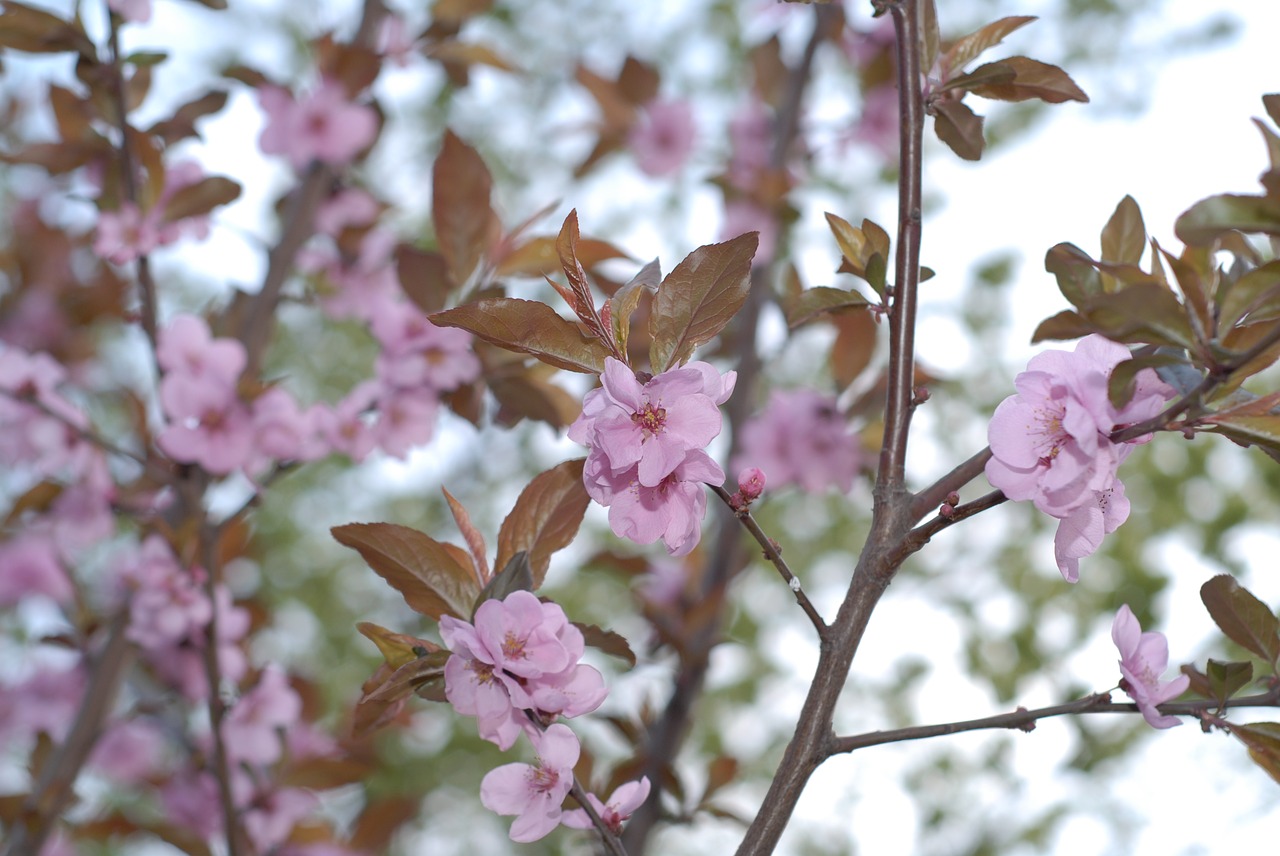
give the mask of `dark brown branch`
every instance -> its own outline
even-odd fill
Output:
[[[937,516],[912,530],[900,544],[890,561],[896,566],[900,565],[907,557],[923,548],[935,534],[957,523],[1005,502],[1007,498],[1001,490],[990,492],[971,502],[957,506],[947,515],[940,510]]]
[[[898,244],[895,290],[890,310],[890,362],[885,420],[885,438],[876,482],[872,524],[843,604],[820,645],[819,662],[793,735],[760,809],[737,851],[740,856],[764,856],[773,852],[813,771],[830,755],[833,715],[872,613],[901,562],[899,546],[909,527],[910,497],[904,485],[906,443],[913,398],[915,313],[919,268],[922,111],[918,10],[915,0],[884,4],[893,17],[898,47],[898,79],[901,115]]]
[[[713,491],[736,516],[761,547],[765,558],[773,564],[794,595],[797,602],[821,638],[827,629],[826,623],[811,602],[804,591],[799,580],[791,570],[783,558],[776,543],[761,528],[747,508],[740,510],[734,509],[730,493],[720,486],[712,486]]]
[[[912,1],[889,6],[896,30],[899,86],[900,149],[899,201],[894,290],[889,310],[890,356],[884,437],[876,486],[882,490],[903,485],[907,441],[912,410],[914,379],[914,338],[918,288],[921,232],[922,132],[923,111],[919,49],[920,27],[916,3]]]
[[[951,493],[958,491],[983,472],[987,462],[992,456],[990,449],[986,448],[959,465],[932,485],[916,494],[912,500],[910,510],[910,521],[917,522],[939,507]]]
[[[605,823],[587,797],[584,789],[576,778],[570,792],[583,809],[600,835],[606,851],[613,856],[627,856],[627,852],[621,841]]]
[[[1136,704],[1111,702],[1108,692],[1088,696],[1069,703],[1033,710],[1021,708],[1014,712],[971,720],[874,732],[859,735],[836,738],[831,745],[831,755],[847,753],[870,746],[917,740],[978,730],[1003,729],[1033,730],[1039,720],[1058,716],[1112,713],[1134,714],[1140,712]],[[1162,714],[1196,716],[1224,708],[1260,707],[1275,707],[1280,705],[1280,687],[1263,694],[1230,699],[1224,704],[1214,700],[1166,703],[1157,707]]]

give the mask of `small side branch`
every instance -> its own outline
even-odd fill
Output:
[[[961,489],[984,471],[985,465],[993,455],[989,447],[966,460],[929,487],[916,494],[911,503],[910,512],[910,519],[917,522],[942,504],[948,495]]]
[[[825,636],[827,629],[827,624],[805,593],[798,578],[791,570],[782,556],[778,544],[765,533],[746,508],[734,508],[730,494],[721,486],[712,486],[712,490],[735,514],[761,547],[765,556],[775,567],[794,595],[797,602],[821,638]]]
[[[1005,502],[1007,498],[1002,491],[993,491],[971,502],[955,507],[950,514],[945,515],[940,513],[934,518],[913,529],[902,541],[892,556],[893,561],[899,564],[912,554],[920,550],[936,534],[952,525]]]
[[[978,730],[1013,729],[1031,732],[1039,720],[1060,716],[1094,714],[1134,714],[1140,712],[1136,704],[1112,702],[1109,693],[1096,693],[1068,703],[1032,710],[1020,708],[1013,712],[978,719],[873,732],[859,735],[838,737],[830,744],[830,755],[844,754],[870,746],[917,740]],[[1224,704],[1216,700],[1165,703],[1157,708],[1161,714],[1201,717],[1224,708],[1267,707],[1280,706],[1280,687],[1267,693],[1230,699]]]
[[[570,793],[578,802],[585,812],[600,835],[606,852],[612,856],[627,856],[627,852],[621,841],[609,828],[589,801],[581,784],[575,779]]]

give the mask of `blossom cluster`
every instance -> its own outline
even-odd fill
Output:
[[[755,465],[766,474],[773,489],[794,485],[808,493],[819,493],[834,487],[842,493],[849,492],[865,460],[858,438],[851,432],[833,397],[810,389],[799,388],[792,390],[775,390],[764,409],[742,427],[739,439],[739,452],[732,465],[735,470]]]
[[[207,216],[185,217],[171,220],[168,206],[178,192],[203,180],[205,176],[202,168],[194,161],[182,161],[170,165],[165,171],[163,189],[155,203],[145,210],[132,201],[122,202],[117,210],[102,212],[99,216],[94,247],[95,254],[116,264],[126,264],[161,247],[174,243],[187,236],[202,240],[209,236],[209,220]]]
[[[988,480],[1011,500],[1030,500],[1040,510],[1060,520],[1054,544],[1058,568],[1068,582],[1078,581],[1079,560],[1095,552],[1104,536],[1118,528],[1128,517],[1130,506],[1116,471],[1136,446],[1149,440],[1150,434],[1117,444],[1109,439],[1113,430],[1157,415],[1173,392],[1150,368],[1137,373],[1133,397],[1122,407],[1115,407],[1108,395],[1109,376],[1118,364],[1131,358],[1129,349],[1095,334],[1082,339],[1073,352],[1051,350],[1037,355],[1015,379],[1017,394],[1005,399],[995,410],[988,433],[992,456],[985,468]]]
[[[608,694],[599,671],[580,663],[585,639],[556,603],[544,603],[528,591],[515,591],[502,600],[486,600],[476,611],[473,624],[447,615],[440,619],[440,633],[452,652],[445,666],[446,698],[458,712],[477,718],[479,735],[505,750],[511,747],[522,732],[528,736],[538,753],[537,764],[511,763],[492,770],[481,782],[481,802],[489,809],[503,815],[516,815],[509,834],[513,841],[528,842],[542,838],[560,824],[589,829],[590,821],[582,810],[564,813],[561,806],[574,781],[573,769],[582,749],[569,727],[552,721],[556,716],[572,717],[594,711]],[[591,795],[593,804],[615,831],[648,794],[647,778],[616,791],[608,807]]]
[[[720,407],[734,390],[736,372],[722,375],[710,364],[695,361],[659,374],[642,383],[626,364],[608,357],[600,386],[584,398],[582,415],[569,427],[568,437],[591,448],[583,471],[587,493],[600,504],[610,508],[609,521],[613,533],[641,544],[650,544],[661,538],[671,556],[687,555],[699,541],[707,501],[702,483],[720,485],[725,477],[723,470],[703,449],[722,430]]]

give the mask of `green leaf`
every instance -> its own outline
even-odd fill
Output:
[[[1084,251],[1072,244],[1063,242],[1056,245],[1047,252],[1045,260],[1045,270],[1055,276],[1061,293],[1073,305],[1079,307],[1090,298],[1105,292],[1101,276],[1095,267],[1094,260]]]
[[[474,620],[474,613],[482,603],[488,600],[503,600],[515,591],[532,591],[536,589],[527,551],[519,551],[510,557],[503,567],[483,588],[476,600],[471,619]]]
[[[432,182],[432,218],[440,251],[446,260],[453,278],[459,282],[466,282],[496,237],[497,221],[490,207],[492,179],[489,171],[477,151],[446,129],[440,154],[433,165]]]
[[[1146,232],[1140,208],[1131,196],[1126,195],[1117,206],[1111,217],[1101,233],[1101,260],[1109,262],[1135,265],[1140,263],[1146,247]]]
[[[943,56],[944,65],[952,71],[959,71],[985,51],[1001,43],[1008,35],[1037,18],[1033,16],[1010,16],[994,21],[955,41]]]
[[[801,291],[793,301],[789,301],[786,307],[786,315],[789,328],[793,329],[830,312],[854,308],[864,308],[870,305],[870,301],[858,292],[830,287],[819,286]]]
[[[749,292],[751,262],[758,246],[758,233],[751,232],[726,242],[699,247],[678,264],[662,282],[655,297],[649,328],[651,336],[650,359],[652,371],[657,374],[684,363],[691,357],[695,348],[716,336],[741,308]]]
[[[974,113],[970,108],[961,101],[942,101],[934,105],[936,114],[934,125],[936,136],[962,158],[973,161],[979,160],[984,147],[983,130],[983,118]]]
[[[590,500],[583,484],[583,458],[564,462],[536,476],[522,492],[511,511],[503,521],[498,537],[496,565],[504,565],[518,551],[528,552],[535,591],[542,583],[548,568],[551,554],[568,545],[576,535]]]
[[[1249,651],[1274,664],[1280,654],[1280,622],[1268,606],[1243,587],[1230,575],[1222,574],[1212,578],[1201,587],[1201,597],[1210,615],[1226,636]]]
[[[242,188],[236,181],[220,176],[206,177],[195,184],[186,186],[176,191],[166,202],[163,209],[163,223],[172,223],[185,218],[204,215],[217,206],[228,204],[239,197]]]
[[[1253,676],[1253,665],[1249,662],[1225,662],[1209,659],[1207,663],[1206,673],[1210,683],[1211,697],[1221,703],[1223,703],[1251,681]]]
[[[511,351],[530,354],[543,362],[561,369],[590,374],[601,374],[605,359],[610,353],[605,345],[597,339],[585,337],[575,323],[560,316],[550,307],[540,302],[509,298],[489,298],[432,314],[430,319],[437,325],[466,329],[485,341]]]
[[[401,593],[408,605],[421,614],[437,619],[443,615],[450,615],[467,620],[481,587],[474,573],[457,561],[444,544],[414,529],[391,523],[357,523],[334,527],[330,531],[338,542],[357,551],[375,572]]]
[[[619,634],[603,629],[596,625],[577,622],[571,623],[582,632],[585,644],[628,663],[633,668],[636,664],[637,660],[635,655],[626,639]]]
[[[1229,729],[1236,738],[1246,745],[1251,759],[1278,783],[1280,783],[1280,723],[1270,722],[1242,725],[1232,725]]]
[[[1232,194],[1221,194],[1204,199],[1194,204],[1178,218],[1175,224],[1175,234],[1185,243],[1191,245],[1208,245],[1226,231],[1236,230],[1250,234],[1257,233],[1280,236],[1280,200],[1268,197]]]
[[[1088,103],[1088,97],[1061,68],[1022,56],[1014,56],[990,64],[1015,71],[1011,82],[997,82],[968,88],[973,94],[989,99],[1015,102],[1037,99],[1050,103],[1060,103],[1070,100]],[[973,72],[976,76],[985,67],[981,67]]]

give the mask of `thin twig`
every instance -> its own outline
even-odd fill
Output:
[[[107,3],[109,27],[109,46],[111,58],[113,93],[121,137],[119,151],[124,197],[130,203],[139,206],[130,135],[131,131],[128,121],[128,109],[123,69],[121,61],[118,34],[118,18]],[[143,253],[137,260],[136,268],[141,307],[141,323],[154,357],[157,348],[158,330],[157,288],[151,273],[147,254]]]
[[[570,794],[577,800],[600,835],[606,850],[613,856],[627,856],[627,852],[621,841],[605,823],[587,797],[585,791],[575,777]]]
[[[968,503],[957,506],[950,513],[945,515],[940,511],[937,516],[913,529],[901,542],[897,550],[892,555],[891,562],[900,565],[907,557],[921,549],[935,534],[957,523],[1005,502],[1007,498],[1002,491],[996,490]]]
[[[212,735],[213,753],[213,772],[218,784],[219,801],[221,805],[228,856],[234,856],[246,852],[231,783],[230,765],[222,727],[227,710],[221,696],[221,672],[218,660],[218,638],[219,616],[217,592],[221,574],[218,554],[219,528],[207,526],[202,528],[201,541],[202,562],[205,572],[205,594],[210,604],[210,617],[205,630],[205,645],[202,657],[208,689],[207,705]]]
[[[866,733],[861,735],[837,737],[830,746],[830,755],[847,753],[870,746],[916,740],[977,730],[996,729],[1016,729],[1029,732],[1034,729],[1038,720],[1059,716],[1110,713],[1139,713],[1137,704],[1111,702],[1109,693],[1098,693],[1064,704],[1032,710],[1020,708],[1014,712],[971,720]],[[1167,703],[1156,707],[1161,714],[1195,716],[1225,708],[1260,707],[1275,707],[1280,705],[1280,687],[1266,693],[1227,700],[1225,704],[1215,700]]]
[[[796,600],[821,638],[826,632],[827,624],[808,598],[801,585],[800,581],[791,570],[782,556],[776,542],[763,531],[748,509],[734,509],[731,494],[721,486],[711,486],[713,491],[730,508],[761,547],[765,556],[775,567],[794,595]]]
[[[916,494],[912,500],[910,510],[910,519],[913,523],[919,521],[926,515],[940,506],[951,493],[958,491],[983,472],[987,462],[992,456],[991,449],[985,448],[949,472],[932,485]]]

